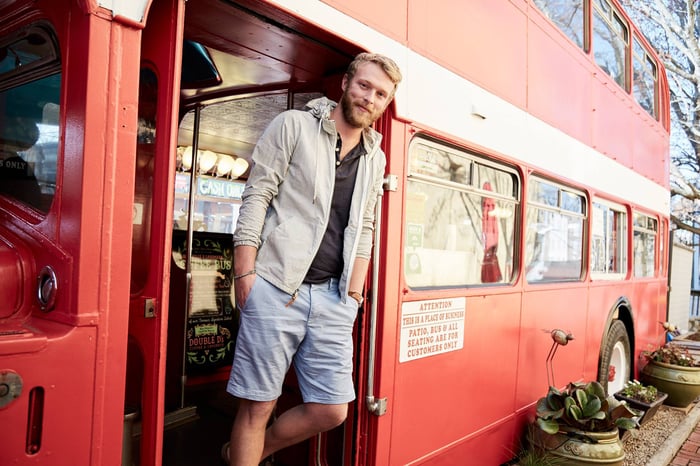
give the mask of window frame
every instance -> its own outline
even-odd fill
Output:
[[[533,173],[528,177],[527,196],[525,203],[523,249],[524,276],[526,284],[531,285],[549,284],[553,283],[582,282],[586,276],[589,258],[587,254],[588,232],[588,222],[590,215],[588,204],[589,198],[585,191],[559,182],[539,174]],[[534,257],[529,257],[530,247],[528,243],[530,226],[529,222],[530,212],[534,210],[554,213],[572,218],[579,218],[581,222],[580,257],[579,276],[563,278],[556,277],[549,279],[531,279],[527,276],[531,273],[530,266],[538,261],[534,258],[537,237],[533,237],[535,242],[532,246]],[[534,183],[541,183],[557,189],[557,201],[556,206],[530,199]],[[581,203],[581,212],[575,212],[562,206],[563,193],[580,197]]]
[[[630,24],[620,10],[608,0],[588,0],[590,3],[590,51],[592,55],[593,62],[624,90],[629,94],[631,91],[631,72],[630,68],[631,44],[632,29]],[[623,42],[625,55],[622,61],[622,77],[624,81],[622,86],[614,76],[605,71],[603,67],[599,65],[595,55],[596,46],[594,38],[594,30],[596,13],[605,23],[610,31],[619,39]],[[622,38],[615,24],[619,24],[623,29],[624,35]],[[607,5],[607,11],[603,11],[601,4]]]
[[[21,209],[22,215],[27,214],[29,222],[38,223],[47,217],[57,196],[60,156],[62,151],[60,134],[63,130],[60,117],[63,98],[63,74],[60,50],[56,33],[52,25],[44,20],[39,20],[0,37],[0,49],[6,49],[6,56],[14,56],[14,67],[0,72],[0,94],[21,97],[23,92],[31,96],[20,108],[24,111],[13,115],[4,113],[3,118],[33,121],[38,130],[38,138],[33,145],[16,153],[30,166],[27,176],[34,178],[40,192],[33,194],[24,187],[18,192],[22,194],[4,193],[11,202],[27,208]],[[58,79],[56,93],[47,92],[39,97],[34,94],[40,89],[53,89],[52,81]],[[46,163],[46,148],[55,147],[55,152],[51,163]],[[41,100],[40,97],[49,98],[55,97],[57,101],[49,100]],[[32,108],[34,112],[41,111],[42,115],[31,115]],[[31,60],[33,54],[40,54],[35,60]],[[22,63],[22,57],[31,59]],[[26,104],[35,104],[41,104],[34,107]],[[25,179],[12,178],[21,181]],[[55,132],[51,127],[55,125]]]
[[[634,32],[632,36],[631,47],[631,79],[632,83],[630,92],[635,102],[641,107],[653,118],[658,121],[659,117],[659,65],[638,33]],[[637,80],[635,78],[635,64],[638,60],[644,70],[649,64],[652,68],[650,73],[653,80],[653,96],[652,101],[653,109],[652,113],[642,105],[637,98],[635,92]],[[637,53],[637,44],[642,51],[644,56],[640,57]]]
[[[589,267],[591,280],[595,281],[610,280],[624,280],[627,276],[630,265],[630,260],[628,250],[628,245],[630,216],[627,208],[623,205],[599,198],[593,197],[591,200],[591,224],[589,236],[591,241],[589,255]],[[594,252],[594,247],[593,240],[595,236],[596,224],[595,214],[597,205],[603,206],[611,211],[621,214],[623,217],[619,223],[622,231],[618,232],[618,236],[621,241],[614,249],[620,254],[620,259],[623,263],[621,272],[595,271],[593,269],[594,262],[592,257]],[[608,250],[606,242],[604,249],[607,253]]]
[[[657,277],[659,273],[660,256],[659,249],[659,245],[661,238],[660,222],[657,216],[645,213],[635,209],[632,213],[631,222],[632,225],[631,232],[632,241],[631,248],[632,277],[636,279],[649,279]],[[653,254],[654,254],[651,274],[637,275],[637,267],[635,243],[635,237],[637,232],[644,234],[652,234],[654,238]],[[637,218],[646,218],[645,225],[637,224]]]
[[[519,224],[522,189],[522,180],[516,168],[511,165],[493,160],[484,155],[423,134],[417,134],[408,145],[405,197],[411,196],[411,183],[418,183],[429,187],[438,188],[480,197],[482,201],[487,197],[496,201],[511,203],[513,216],[512,231],[512,243],[509,250],[505,254],[512,262],[504,264],[502,280],[495,282],[476,282],[453,284],[413,284],[407,272],[409,265],[409,255],[417,253],[410,249],[411,237],[417,234],[410,232],[410,216],[405,212],[403,217],[402,232],[404,236],[402,251],[402,274],[405,285],[413,291],[441,289],[468,288],[513,284],[517,278],[519,267],[519,240],[520,228]],[[434,176],[413,167],[415,161],[414,150],[419,144],[452,154],[465,160],[469,165],[468,180],[464,183],[456,182]],[[485,190],[477,184],[482,180],[475,180],[479,166],[495,170],[505,176],[510,176],[512,180],[512,192],[510,196],[499,192]],[[409,210],[409,203],[407,199],[404,209]],[[466,269],[465,274],[473,272]]]

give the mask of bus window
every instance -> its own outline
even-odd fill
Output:
[[[587,49],[584,45],[584,0],[535,0],[536,6],[553,22],[557,25],[559,29],[563,32],[575,43],[582,49]]]
[[[624,89],[628,90],[626,79],[626,52],[629,39],[628,26],[620,13],[606,0],[593,0],[593,7],[592,46],[596,63]]]
[[[526,221],[525,261],[527,265],[526,278],[529,283],[549,281],[574,280],[581,278],[583,267],[583,247],[585,211],[585,197],[581,194],[542,179],[531,179],[528,194]]]
[[[657,107],[657,68],[655,62],[647,50],[642,44],[635,34],[633,42],[633,93],[636,100],[652,117],[658,118]]]
[[[627,214],[622,207],[614,206],[599,202],[593,202],[592,207],[591,250],[590,264],[592,277],[599,279],[623,279],[627,268]]]
[[[668,234],[667,226],[665,222],[661,222],[659,225],[659,275],[664,276],[666,265],[667,259],[668,261],[666,246],[669,242],[667,232]]]
[[[406,283],[412,287],[457,286],[510,282],[512,278],[514,250],[515,213],[518,202],[519,183],[516,174],[505,167],[498,166],[460,150],[421,139],[413,142],[409,150],[409,174],[408,178],[404,252]]]
[[[58,51],[52,34],[43,26],[34,25],[0,41],[0,195],[6,195],[27,204],[44,213],[49,210],[56,188],[56,174],[59,127],[58,121],[61,78]]]
[[[657,220],[648,216],[634,212],[633,217],[633,229],[634,233],[633,246],[634,277],[653,277],[655,273],[656,243],[658,231],[658,224]]]
[[[132,221],[132,252],[131,275],[131,292],[136,293],[146,285],[150,268],[151,233],[153,196],[154,192],[153,186],[155,163],[156,125],[156,116],[158,88],[158,80],[155,72],[147,68],[142,68],[139,75],[139,93],[137,143],[133,216]]]

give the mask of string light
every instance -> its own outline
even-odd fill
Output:
[[[216,176],[222,177],[228,175],[233,167],[234,163],[234,159],[230,155],[224,154],[218,154],[218,159],[216,163]]]
[[[243,175],[247,170],[250,164],[244,159],[239,157],[234,160],[234,164],[231,170],[231,178],[237,178]]]
[[[212,174],[218,177],[228,177],[232,179],[240,178],[249,168],[249,163],[243,158],[233,155],[218,153],[208,150],[198,150],[198,165],[200,173],[208,174]],[[191,170],[192,166],[192,146],[177,146],[177,166],[178,170],[187,172]]]
[[[218,157],[217,154],[209,150],[202,151],[198,151],[198,168],[200,173],[208,173],[213,169],[217,162]]]

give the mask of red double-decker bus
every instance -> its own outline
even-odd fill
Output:
[[[269,0],[0,0],[0,420],[5,427],[0,444],[0,465],[214,465],[229,431],[237,401],[225,393],[238,326],[231,281],[233,232],[253,145],[272,117],[322,94],[337,100],[343,71],[359,51],[379,52],[394,58],[405,75],[391,106],[375,126],[382,133],[387,166],[365,299],[355,330],[356,400],[344,425],[275,455],[277,465],[497,465],[515,456],[538,399],[553,385],[599,379],[611,394],[639,372],[639,352],[662,340],[660,321],[666,320],[669,222],[669,95],[664,70],[656,55],[616,0],[479,0],[461,1]],[[301,399],[291,372],[276,409],[281,412]],[[554,328],[575,336],[547,366]]]

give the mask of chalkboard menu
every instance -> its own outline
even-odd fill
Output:
[[[238,317],[235,311],[233,291],[233,246],[231,234],[203,232],[194,232],[192,246],[191,269],[192,278],[189,292],[187,296],[189,306],[186,319],[184,348],[186,369],[188,373],[207,371],[231,364],[233,356],[238,325]],[[186,239],[186,232],[175,230],[173,234],[173,274],[185,274],[185,260],[187,248]]]

